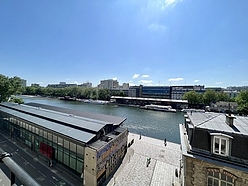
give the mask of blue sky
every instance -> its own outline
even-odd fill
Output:
[[[9,77],[18,76],[27,80],[27,84],[38,83],[43,86],[49,84],[63,82],[80,84],[89,81],[95,86],[103,79],[117,79],[120,84],[125,83],[132,85],[203,85],[210,87],[248,86],[248,0],[242,0],[157,0],[127,0],[89,1],[75,0],[71,1],[65,0],[38,0],[34,1],[2,0],[0,4],[0,73]]]

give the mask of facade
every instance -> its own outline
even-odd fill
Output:
[[[84,83],[80,85],[77,86],[87,88],[92,88],[92,83],[88,82],[86,83]]]
[[[142,86],[142,97],[159,98],[170,99],[171,97],[171,88],[168,86]]]
[[[100,85],[99,83],[98,88],[108,89],[112,89],[119,88],[119,84],[117,80],[109,79],[107,80],[101,80]]]
[[[139,86],[132,86],[129,88],[128,97],[141,97],[142,91],[142,87],[144,86],[141,85]]]
[[[205,91],[204,86],[199,85],[195,85],[193,86],[171,86],[171,99],[182,100],[183,96],[186,92],[193,91],[197,92],[198,93],[204,93]]]
[[[229,114],[207,112],[203,113],[197,112],[192,112],[185,115],[185,123],[180,125],[180,132],[182,155],[182,170],[179,171],[181,178],[186,186],[196,186],[200,185],[217,186],[241,186],[248,185],[248,118],[246,117],[236,116]]]
[[[167,99],[149,98],[131,97],[112,96],[111,96],[111,100],[116,103],[119,104],[130,105],[143,106],[153,104],[159,105],[170,106],[174,109],[180,109],[187,108],[188,106],[188,101],[186,100],[177,100]]]
[[[7,102],[8,103],[0,103],[0,127],[2,132],[8,133],[10,137],[20,141],[27,145],[32,150],[47,158],[63,165],[77,175],[82,178],[82,185],[100,185],[112,175],[118,167],[122,161],[126,152],[128,131],[121,126],[126,119],[112,116],[89,113],[41,104],[33,103],[29,103],[25,105],[21,105]]]
[[[239,94],[241,92],[235,91],[227,90],[222,92],[224,92],[224,93],[228,95],[229,98],[236,98]]]
[[[238,106],[237,102],[230,102],[218,101],[220,102],[212,103],[210,106],[210,110],[214,112],[218,112],[227,113],[230,111],[232,113],[237,113]]]
[[[27,85],[27,80],[23,79],[21,79],[21,85],[22,87],[26,87]]]

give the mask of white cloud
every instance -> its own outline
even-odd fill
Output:
[[[148,78],[150,76],[148,75],[143,75],[140,77],[144,78]]]
[[[196,83],[200,81],[201,80],[195,80],[192,82]]]
[[[223,83],[222,82],[217,82],[214,84],[218,85]]]
[[[165,6],[173,5],[175,3],[179,1],[177,0],[165,0]]]
[[[148,25],[148,28],[152,31],[161,31],[166,29],[166,27],[164,25],[155,23],[151,23],[153,24]]]
[[[117,77],[115,77],[111,79],[116,80],[117,80]]]
[[[152,85],[153,81],[151,80],[141,80],[137,82],[141,83],[139,84],[146,85]]]
[[[175,82],[184,80],[184,78],[171,78],[167,80],[170,82]]]
[[[75,81],[70,84],[79,84],[79,82],[77,81]]]
[[[139,74],[134,74],[132,78],[135,79],[139,77],[141,75]]]

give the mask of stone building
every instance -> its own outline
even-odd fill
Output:
[[[235,116],[228,114],[207,112],[203,113],[197,112],[190,112],[185,115],[185,120],[184,124],[180,124],[180,132],[182,155],[182,164],[179,174],[185,186],[200,186],[198,185],[206,186],[243,186],[248,185],[248,117]]]

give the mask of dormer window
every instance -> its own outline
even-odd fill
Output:
[[[230,149],[231,139],[233,139],[233,137],[220,133],[213,133],[209,134],[212,136],[212,153],[215,154],[223,156],[229,156],[230,154]]]

